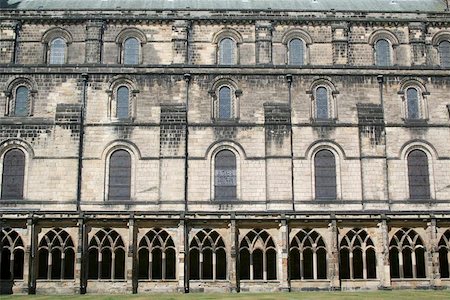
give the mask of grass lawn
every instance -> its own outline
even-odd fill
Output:
[[[54,296],[34,295],[30,296],[26,295],[11,296],[1,295],[0,300],[70,300],[74,299],[91,300],[177,300],[181,299],[200,300],[225,299],[254,300],[283,300],[300,299],[304,300],[323,299],[362,299],[366,300],[375,299],[416,300],[424,299],[428,300],[441,299],[450,299],[450,291],[427,291],[406,290],[402,291],[378,291],[356,292],[310,292],[288,293],[250,293],[228,294],[206,294],[202,293],[182,294],[151,294],[129,295],[84,295]]]

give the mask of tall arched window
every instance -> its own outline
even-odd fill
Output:
[[[365,230],[361,229],[352,229],[344,236],[340,244],[340,279],[374,279],[377,277],[376,272],[376,257],[374,244],[372,240]]]
[[[117,89],[116,110],[116,117],[119,119],[124,119],[129,118],[129,114],[130,100],[129,102],[130,95],[129,88],[126,86],[121,86]]]
[[[226,250],[224,242],[221,236],[216,231],[209,229],[203,229],[195,235],[190,244],[189,255],[190,279],[197,280],[225,280],[227,272],[226,254]]]
[[[443,278],[450,278],[450,230],[447,230],[442,236],[440,240],[438,245],[439,253],[439,263],[440,277]]]
[[[227,119],[231,119],[232,117],[232,91],[230,87],[226,86],[222,86],[219,90],[219,119],[225,120]]]
[[[295,38],[295,39],[290,40],[288,46],[289,55],[289,59],[288,61],[289,65],[293,65],[300,66],[304,65],[305,47],[305,43],[300,39]]]
[[[391,44],[385,39],[380,39],[376,41],[375,46],[375,62],[376,66],[384,67],[385,66],[390,66],[392,65],[391,60]]]
[[[426,262],[425,258],[426,250],[422,240],[418,234],[412,229],[402,228],[395,233],[390,242],[389,250],[390,266],[391,278],[426,278]]]
[[[219,43],[219,64],[222,65],[234,65],[235,63],[235,52],[236,44],[234,40],[230,38],[223,38]]]
[[[428,158],[425,152],[418,150],[414,150],[409,153],[407,158],[408,166],[408,171],[409,193],[410,199],[430,199],[430,183],[429,179]]]
[[[10,228],[3,228],[0,232],[0,279],[3,280],[19,279],[23,279],[24,259],[24,245],[22,240],[18,233]]]
[[[17,149],[12,149],[5,153],[3,160],[2,185],[1,199],[23,199],[24,182],[25,166],[25,154],[21,150]]]
[[[439,45],[438,50],[439,48],[440,63],[441,67],[448,68],[450,67],[450,41],[443,41],[439,43]]]
[[[125,40],[123,44],[123,63],[126,64],[139,64],[140,56],[140,42],[137,38],[131,37]]]
[[[305,230],[301,230],[295,235],[290,244],[289,261],[290,278],[294,280],[313,279],[327,279],[327,255],[326,246],[320,234],[313,230],[307,229]]]
[[[315,95],[316,101],[316,119],[319,120],[326,120],[330,118],[329,109],[329,97],[327,88],[326,88],[322,86],[317,88],[315,92],[317,94]]]
[[[109,179],[108,200],[129,200],[131,197],[131,156],[128,151],[124,150],[116,150],[111,154],[109,162]]]
[[[66,53],[67,45],[65,40],[61,38],[55,38],[50,42],[49,57],[49,63],[52,64],[64,64],[66,61]]]
[[[266,231],[259,229],[253,229],[241,240],[239,251],[240,273],[240,279],[247,280],[277,280],[277,260],[276,247],[272,238]]]
[[[331,151],[327,150],[320,150],[314,157],[315,183],[315,198],[321,200],[337,199],[336,169],[335,157]]]
[[[125,279],[125,247],[121,236],[114,230],[110,228],[106,228],[104,229],[100,229],[92,238],[88,247],[89,259],[89,267],[88,269],[89,279],[108,279],[112,280],[117,279]]]
[[[65,231],[59,228],[55,228],[48,232],[42,239],[39,245],[38,252],[38,279],[74,279],[75,251],[73,242],[69,234]]]
[[[407,103],[407,119],[413,120],[416,119],[420,119],[420,118],[419,95],[418,90],[415,88],[411,88],[413,87],[407,89],[406,93]]]
[[[175,279],[176,273],[175,274],[176,266],[176,249],[173,240],[169,234],[163,229],[156,228],[150,230],[140,241],[138,250],[139,264],[139,279],[162,280],[171,279]]]
[[[214,195],[216,200],[233,200],[237,198],[236,158],[234,153],[229,150],[222,150],[215,155],[214,174]]]
[[[29,112],[29,101],[30,93],[28,87],[24,86],[19,86],[16,90],[15,94],[14,109],[14,116],[23,117],[28,116]]]

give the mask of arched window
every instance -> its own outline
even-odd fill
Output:
[[[340,279],[374,279],[377,277],[376,270],[376,257],[374,243],[365,230],[361,229],[352,229],[344,236],[340,244]]]
[[[121,86],[117,89],[116,110],[116,117],[119,119],[124,119],[129,118],[130,96],[129,88],[126,86]]]
[[[162,280],[171,279],[175,279],[176,273],[176,254],[174,242],[169,234],[163,229],[156,228],[150,230],[141,240],[138,248],[139,266],[139,279]]]
[[[231,119],[232,117],[232,91],[230,87],[226,86],[222,86],[219,90],[219,119],[225,120],[227,119]]]
[[[380,39],[375,42],[375,62],[376,66],[384,67],[386,66],[390,66],[392,65],[391,58],[391,44],[385,39]]]
[[[450,66],[450,41],[443,41],[439,43],[439,45],[438,50],[439,48],[440,63],[441,67],[445,68],[449,68]]]
[[[24,259],[24,245],[22,240],[18,233],[10,228],[3,228],[0,232],[0,279],[3,280],[19,279],[23,279]]]
[[[407,119],[413,120],[416,119],[420,119],[419,95],[419,94],[416,88],[409,87],[406,91],[406,95],[407,101],[406,106],[407,104]]]
[[[110,200],[130,200],[131,196],[131,156],[128,151],[124,150],[115,150],[111,155],[109,161],[109,181],[108,198]]]
[[[242,239],[239,250],[240,274],[240,279],[245,280],[277,280],[277,266],[276,259],[277,261],[276,247],[271,236],[266,231],[259,229],[253,229]]]
[[[24,117],[29,115],[29,101],[30,93],[28,87],[24,86],[20,86],[16,89],[15,96],[13,115],[19,117]]]
[[[69,234],[65,231],[59,228],[55,228],[48,232],[42,239],[39,245],[38,252],[38,279],[74,279],[75,251],[73,242]]]
[[[3,160],[2,185],[1,199],[23,199],[24,182],[25,168],[25,154],[21,150],[17,149],[12,149],[5,153]]]
[[[301,230],[295,235],[290,244],[289,261],[290,279],[296,280],[311,279],[327,279],[327,255],[326,246],[320,234],[313,230],[307,229],[305,230]]]
[[[119,279],[125,279],[125,247],[121,236],[114,230],[110,228],[106,228],[104,229],[100,229],[92,238],[88,247],[89,259],[89,266],[88,271],[89,275],[89,279],[108,279],[112,280]]]
[[[410,199],[430,199],[430,186],[428,164],[428,158],[425,152],[418,150],[414,150],[409,153],[407,158],[408,166],[408,171],[409,193]]]
[[[66,61],[66,53],[67,45],[65,40],[61,38],[55,38],[50,42],[49,57],[49,64],[64,64]]]
[[[450,278],[450,230],[447,230],[442,236],[440,240],[438,245],[439,253],[439,263],[440,277],[443,278]]]
[[[222,150],[215,155],[214,174],[214,195],[216,200],[233,200],[237,198],[236,158],[234,153],[229,150]]]
[[[304,63],[305,51],[305,44],[302,39],[295,38],[291,40],[290,39],[288,46],[289,55],[289,59],[288,61],[289,65],[302,66],[306,63]]]
[[[223,38],[219,43],[219,64],[222,65],[233,65],[236,63],[235,60],[235,52],[236,44],[234,40],[230,38]]]
[[[335,157],[331,151],[327,150],[321,150],[317,152],[314,158],[315,182],[315,198],[319,200],[328,200],[337,198],[336,170]]]
[[[316,101],[316,119],[319,120],[326,120],[330,118],[329,109],[329,97],[327,88],[321,86],[316,89],[315,93],[317,94],[315,95]]]
[[[189,255],[190,279],[197,280],[225,280],[227,272],[226,254],[226,250],[224,242],[221,236],[216,231],[209,229],[203,229],[195,235],[190,244]]]
[[[140,42],[137,38],[131,37],[125,40],[123,44],[123,64],[139,64],[140,56]]]
[[[418,234],[412,229],[402,228],[395,233],[390,242],[389,250],[391,278],[426,278],[426,267],[425,258],[426,250],[422,240]]]

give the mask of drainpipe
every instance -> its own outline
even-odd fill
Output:
[[[387,146],[386,148],[387,143],[386,124],[386,122],[384,112],[384,98],[383,91],[384,81],[384,77],[383,75],[379,75],[378,74],[377,79],[379,86],[380,103],[382,108],[383,113],[383,117],[385,128],[385,157],[386,155],[385,162],[385,168],[386,188],[386,194],[388,202],[389,207],[389,211],[391,208],[391,202],[389,186],[389,174],[388,167],[387,150]]]
[[[290,119],[290,142],[291,170],[291,193],[292,207],[292,211],[295,211],[294,187],[294,162],[293,141],[293,135],[292,114],[292,84],[293,78],[292,74],[286,74],[286,79],[288,83],[288,104],[291,118]]]
[[[82,80],[82,94],[81,101],[80,118],[79,122],[80,132],[79,142],[78,157],[78,162],[77,185],[77,195],[76,204],[77,212],[80,213],[81,211],[81,205],[80,207],[81,200],[82,178],[83,159],[84,135],[84,121],[85,107],[87,95],[86,96],[87,89],[88,77],[89,77],[87,73],[81,74]]]
[[[106,28],[106,23],[104,20],[103,22],[100,29],[100,37],[99,54],[99,62],[101,65],[103,58],[103,54],[104,42],[103,40],[104,32]]]
[[[16,25],[15,23],[15,30],[14,28],[15,33],[14,42],[13,52],[12,63],[15,64],[17,63],[18,59],[18,49],[19,49],[18,45],[18,41],[20,33],[20,31],[22,28],[22,24],[20,21],[17,21]]]
[[[185,164],[184,169],[185,167],[185,182],[184,187],[185,209],[185,213],[187,213],[188,209],[188,169],[189,171],[188,156],[189,155],[188,151],[189,131],[188,124],[189,98],[189,91],[191,76],[191,74],[187,73],[185,74],[184,75],[184,79],[186,83],[186,112],[185,119],[186,117],[185,124]]]

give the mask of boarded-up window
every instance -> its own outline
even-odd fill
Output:
[[[124,86],[122,86],[117,89],[116,110],[117,114],[117,118],[122,119],[128,118],[129,116],[129,91],[128,87]]]
[[[139,64],[139,62],[140,42],[135,38],[129,38],[125,40],[123,48],[124,48],[123,53],[123,63],[126,64]]]
[[[232,115],[231,112],[232,102],[231,91],[232,90],[228,87],[225,86],[220,88],[219,93],[219,119],[230,119]]]
[[[219,48],[219,64],[224,65],[232,65],[235,63],[234,60],[234,55],[235,43],[232,39],[228,38],[225,38],[220,41]]]
[[[440,63],[441,67],[448,68],[450,68],[450,42],[448,41],[442,41],[439,45]]]
[[[331,151],[327,150],[321,150],[316,154],[314,159],[315,171],[315,191],[316,199],[336,199],[336,171],[335,158]]]
[[[410,119],[418,119],[420,118],[419,109],[419,102],[418,93],[417,89],[413,88],[408,88],[406,93],[407,95],[407,110],[408,114],[407,118]]]
[[[430,185],[429,180],[428,159],[427,155],[423,151],[419,150],[413,150],[408,156],[408,171],[409,189],[410,199],[430,199]]]
[[[220,200],[231,200],[236,199],[237,196],[236,191],[237,187],[236,180],[236,160],[235,156],[232,151],[226,150],[222,150],[216,155],[215,160],[215,199]]]
[[[117,150],[112,154],[110,158],[109,169],[109,191],[108,196],[109,200],[129,200],[131,195],[131,156],[127,151],[123,150]]]
[[[328,90],[324,87],[318,87],[316,90],[316,118],[320,120],[321,119],[328,119],[329,117],[328,104]]]
[[[300,66],[304,65],[304,43],[302,40],[298,39],[292,39],[289,43],[289,64],[291,65],[295,65]]]
[[[66,48],[66,42],[61,38],[57,38],[53,40],[52,40],[50,44],[49,63],[52,64],[64,64],[65,62]]]
[[[385,39],[381,39],[376,42],[375,46],[376,58],[376,65],[382,67],[391,65],[391,64],[390,43],[386,40]]]
[[[24,153],[20,150],[16,149],[12,149],[7,152],[4,157],[3,163],[2,186],[2,199],[23,199],[24,180],[25,164],[25,157]]]
[[[14,114],[16,116],[23,117],[28,115],[29,99],[29,90],[26,86],[21,86],[17,88],[15,97]]]

